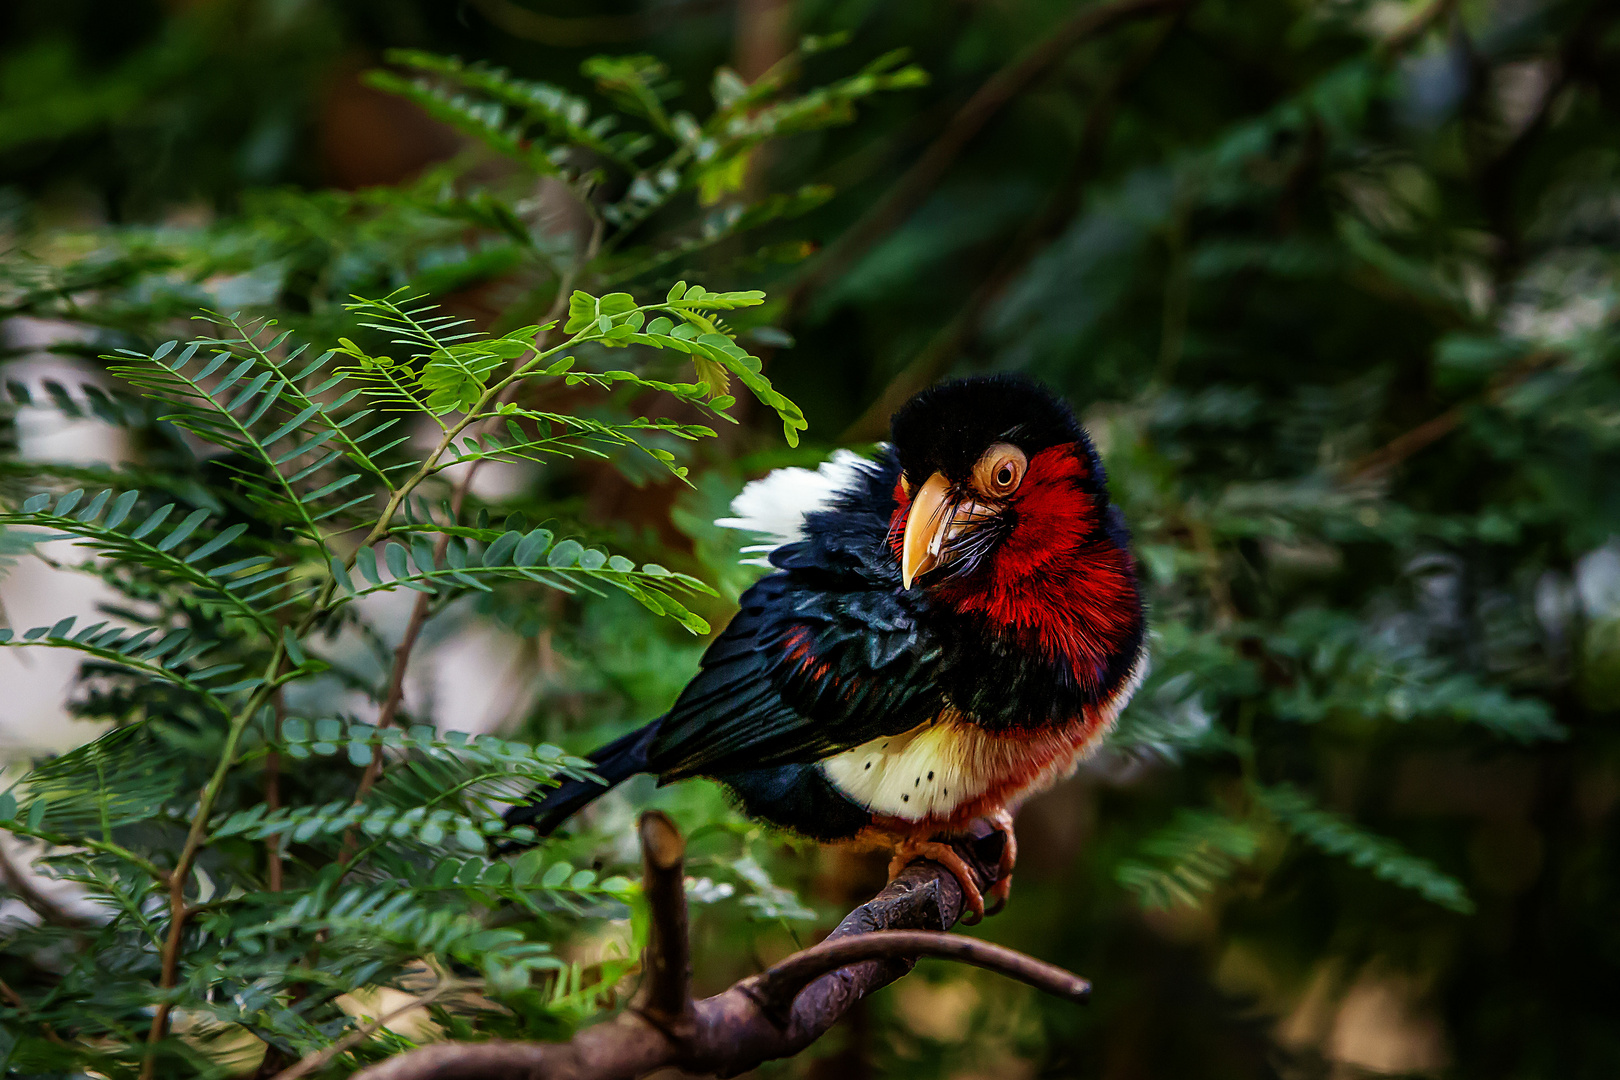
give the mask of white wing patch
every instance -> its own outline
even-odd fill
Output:
[[[998,736],[967,720],[952,716],[927,723],[900,735],[877,739],[822,760],[822,769],[838,791],[878,814],[907,821],[949,818],[957,808],[993,790],[1008,808],[1073,773],[1082,758],[1096,750],[1142,681],[1148,664],[1145,649],[1120,687],[1086,719],[1045,727],[1018,737]]]
[[[715,524],[727,528],[754,533],[764,538],[764,542],[742,547],[744,553],[766,555],[780,546],[802,539],[805,515],[825,509],[835,497],[855,487],[861,479],[860,472],[875,463],[850,451],[840,449],[816,470],[794,467],[778,469],[746,485],[731,504],[732,517],[717,519]],[[747,564],[769,566],[768,558],[746,559]]]

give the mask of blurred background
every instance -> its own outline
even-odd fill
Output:
[[[0,446],[0,483],[23,484],[40,465],[178,469],[174,444],[107,415],[102,352],[169,337],[200,306],[272,315],[327,343],[343,328],[342,299],[408,286],[493,329],[522,325],[563,286],[548,259],[592,232],[576,193],[493,141],[506,119],[394,49],[428,50],[593,100],[664,116],[672,133],[764,79],[805,96],[829,123],[790,123],[649,207],[592,269],[596,282],[659,290],[680,277],[770,293],[761,317],[736,326],[811,424],[797,451],[758,407],[690,459],[692,487],[606,464],[484,470],[474,495],[657,557],[720,586],[714,620],[752,578],[733,535],[710,524],[749,477],[882,439],[888,414],[913,391],[954,372],[1022,369],[1064,392],[1097,438],[1153,603],[1154,669],[1112,747],[1018,816],[1022,859],[1010,910],[974,931],[1089,975],[1098,989],[1083,1011],[979,974],[927,963],[774,1076],[1101,1077],[1609,1077],[1620,1073],[1620,1026],[1605,991],[1620,973],[1620,539],[1620,7],[1591,0],[411,0],[12,0],[0,8]],[[405,699],[410,714],[587,748],[661,711],[694,669],[703,644],[615,602],[554,596],[464,603],[432,622]],[[625,860],[632,810],[654,800],[674,811],[699,843],[699,987],[716,989],[819,933],[881,881],[881,865],[753,834],[698,782],[607,799],[569,843]],[[0,749],[13,763],[83,742],[106,720],[76,697],[72,661],[0,655]],[[96,607],[100,583],[17,555],[0,533],[0,618],[24,627]],[[602,190],[659,180],[603,170]],[[384,634],[405,618],[385,605],[371,615]]]

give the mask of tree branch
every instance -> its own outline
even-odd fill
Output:
[[[417,594],[401,641],[394,654],[388,689],[374,725],[379,731],[392,725],[403,702],[405,678],[412,651],[428,616],[432,594],[423,592]],[[472,461],[453,486],[448,513],[451,525],[457,521],[476,474],[484,460]],[[380,777],[384,761],[384,749],[381,744],[375,746],[357,787],[353,802],[357,805],[367,797]],[[560,277],[557,293],[541,323],[548,324],[559,318],[566,308],[579,267],[573,266]],[[355,857],[358,835],[352,827],[345,831],[339,857],[339,863],[345,866]],[[435,564],[443,561],[452,535],[447,532],[439,535],[432,551]],[[594,259],[601,241],[601,229],[597,226],[580,262],[587,263]],[[496,398],[497,404],[505,404],[514,397],[521,382],[513,380],[506,384]],[[547,331],[542,330],[533,345],[537,353],[543,349]]]
[[[10,893],[47,923],[69,929],[86,929],[98,925],[93,921],[68,910],[43,893],[29,880],[26,871],[16,865],[3,843],[0,843],[0,881]]]
[[[978,334],[980,319],[1004,289],[1072,217],[1090,180],[1096,173],[1119,101],[1179,28],[1195,0],[1181,0],[1152,7],[1134,14],[1171,14],[1157,34],[1120,68],[1089,108],[1077,146],[1066,173],[1037,215],[1024,225],[989,272],[947,322],[890,382],[840,438],[846,442],[870,441],[886,437],[889,419],[912,395],[934,382]]]
[[[1063,969],[1001,946],[968,937],[923,930],[882,930],[827,942],[794,954],[763,973],[739,984],[756,999],[769,1015],[785,1020],[793,1001],[806,985],[823,975],[855,963],[881,959],[914,959],[926,956],[957,961],[1002,974],[1053,995],[1082,1003],[1089,998],[1091,983]]]
[[[954,115],[922,155],[858,221],[839,238],[806,276],[797,283],[787,299],[790,308],[828,281],[839,277],[881,238],[907,218],[918,207],[965,148],[1003,107],[1013,100],[1080,43],[1123,22],[1175,11],[1185,6],[1188,0],[1113,0],[1107,3],[1087,5],[1043,39],[992,74]]]
[[[641,821],[646,896],[653,912],[653,930],[644,962],[644,983],[630,1009],[559,1044],[504,1041],[435,1044],[401,1054],[357,1073],[354,1080],[627,1080],[670,1065],[688,1072],[734,1076],[763,1062],[796,1054],[822,1035],[862,997],[908,973],[918,956],[940,956],[977,964],[1079,1002],[1090,992],[1087,981],[1027,956],[983,942],[940,933],[957,922],[964,908],[961,884],[944,866],[917,859],[875,897],[849,913],[824,942],[714,996],[693,1003],[687,992],[689,972],[681,837],[664,815],[649,812]],[[1003,835],[984,829],[977,835],[950,841],[974,872],[982,890],[994,884]]]
[[[458,986],[454,979],[446,977],[430,990],[364,1024],[324,1049],[305,1057],[293,1065],[275,1074],[270,1080],[295,1080],[318,1070],[351,1047],[360,1044],[393,1021],[414,1010],[425,1007]]]
[[[659,811],[644,813],[639,826],[644,868],[644,890],[651,912],[650,940],[644,959],[644,981],[631,1008],[677,1038],[689,1036],[693,1022],[693,1004],[690,993],[691,963],[688,935],[688,917],[684,885],[684,840],[671,819]]]

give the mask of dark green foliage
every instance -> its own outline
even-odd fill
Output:
[[[1341,1076],[1369,1063],[1472,1077],[1610,1076],[1620,1063],[1607,989],[1615,974],[1620,672],[1620,382],[1617,378],[1620,21],[1600,2],[1194,2],[1043,54],[1071,4],[945,5],[917,0],[792,5],[802,41],[751,82],[726,67],[736,12],[663,4],[277,5],[238,0],[158,14],[23,3],[0,31],[0,312],[72,324],[54,352],[113,371],[105,387],[13,370],[0,377],[0,571],[56,536],[120,596],[103,614],[0,629],[0,645],[83,653],[73,713],[116,726],[0,796],[12,832],[60,845],[43,864],[108,905],[105,924],[5,928],[0,1058],[24,1073],[138,1069],[170,915],[162,884],[212,783],[174,999],[189,1026],[159,1049],[162,1074],[235,1075],[222,1037],[247,1029],[289,1062],[353,1029],[337,1002],[356,987],[432,985],[420,957],[502,1009],[442,998],[435,1018],[457,1037],[558,1036],[608,1005],[639,941],[628,810],[658,800],[693,834],[701,986],[717,987],[787,947],[808,897],[856,899],[849,861],[780,850],[698,783],[610,798],[576,832],[512,861],[486,854],[504,798],[585,765],[571,756],[665,708],[750,573],[716,519],[744,478],[883,437],[884,401],[954,370],[1020,368],[1054,383],[1080,407],[1108,466],[1152,600],[1153,669],[1104,756],[1020,817],[1024,861],[1010,910],[984,931],[1096,980],[1088,1014],[926,969],[876,1000],[844,1051],[878,1075]],[[393,728],[375,730],[404,616],[367,607],[391,590],[427,605],[422,650],[480,624],[524,640],[515,741],[450,738],[464,703],[409,699]],[[346,49],[387,58],[364,82],[441,120],[443,151],[385,178],[321,186],[343,132],[315,77]],[[23,419],[54,413],[120,426],[136,450],[125,466],[58,466],[14,455]],[[634,42],[520,41],[482,21],[517,9],[547,16],[524,32],[639,35]],[[512,487],[451,503],[458,478],[479,461],[516,465]],[[382,1034],[330,1068],[335,1077],[404,1043]],[[1355,1004],[1394,1003],[1358,1045]],[[269,892],[267,843],[283,850],[283,890]],[[390,765],[357,802],[360,777],[378,751]],[[74,200],[100,200],[108,226],[71,215]],[[269,762],[282,778],[279,808],[264,798]]]

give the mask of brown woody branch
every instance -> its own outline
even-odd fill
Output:
[[[1121,67],[1089,108],[1075,152],[1064,176],[1039,212],[1021,228],[998,260],[953,315],[891,381],[841,437],[846,442],[872,441],[886,436],[890,416],[913,395],[939,378],[979,334],[980,320],[1006,287],[1072,218],[1089,183],[1100,167],[1102,155],[1117,109],[1127,90],[1142,74],[1181,25],[1196,0],[1177,0],[1158,4],[1112,5],[1115,14],[1106,22],[1089,24],[1091,34],[1106,28],[1115,19],[1169,14],[1156,34]],[[1086,9],[1099,14],[1105,9]]]
[[[628,1010],[559,1044],[506,1041],[435,1044],[402,1054],[357,1073],[354,1080],[628,1080],[665,1067],[730,1077],[770,1060],[794,1055],[815,1041],[864,996],[908,973],[919,956],[946,957],[994,970],[1074,1001],[1085,1001],[1090,985],[1084,980],[1032,958],[988,943],[941,933],[956,923],[964,910],[961,885],[946,868],[927,860],[916,860],[873,899],[850,912],[826,940],[708,999],[692,1001],[683,864],[684,843],[669,818],[652,811],[641,820],[646,895],[652,911],[652,932],[644,962],[643,984]],[[990,832],[951,841],[985,890],[994,884],[1003,836]]]
[[[788,299],[791,308],[827,282],[838,278],[881,238],[906,219],[919,206],[969,144],[998,112],[1048,71],[1076,46],[1122,23],[1175,11],[1185,6],[1188,0],[1114,0],[1086,6],[1045,37],[992,74],[950,119],[943,130],[917,160],[869,210],[822,256],[811,271],[795,285]]]

